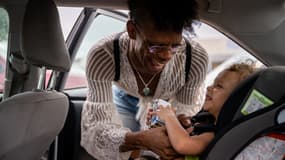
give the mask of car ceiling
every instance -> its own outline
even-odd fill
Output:
[[[285,65],[285,46],[283,43],[285,35],[285,0],[275,0],[273,1],[267,0],[197,0],[200,4],[200,15],[201,21],[209,24],[219,30],[223,32],[237,42],[242,45],[245,49],[249,51],[267,64],[272,65]],[[127,9],[126,0],[56,0],[57,5],[62,6],[85,7],[92,7],[118,9]],[[27,0],[1,0],[0,5],[22,4],[27,2]]]
[[[285,65],[285,48],[284,44],[285,30],[285,0],[277,0],[273,1],[267,0],[250,0],[252,1],[244,0],[212,0],[209,7],[205,7],[201,9],[201,19],[211,24],[217,28],[224,32],[248,50],[254,54],[258,57],[265,59],[267,64],[274,65]]]

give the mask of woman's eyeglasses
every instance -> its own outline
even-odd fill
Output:
[[[146,48],[147,47],[149,52],[153,54],[162,53],[162,52],[171,51],[172,53],[176,53],[179,49],[180,47],[181,49],[181,45],[180,44],[178,45],[153,45],[147,42],[149,41],[145,40],[144,39],[144,43],[146,44]]]
[[[173,53],[174,55],[182,46],[181,44],[167,45],[162,44],[160,45],[150,43],[145,37],[143,40],[143,42],[147,48],[149,52],[150,53],[154,54],[158,54],[160,53],[169,51]],[[134,24],[136,29],[140,34],[141,35],[142,35],[138,25],[135,22]]]

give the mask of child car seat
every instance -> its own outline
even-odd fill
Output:
[[[282,83],[285,82],[285,67],[278,66],[280,67],[271,67],[260,71],[254,74],[240,84],[231,94],[223,106],[217,121],[217,131],[214,139],[200,157],[202,159],[215,159],[213,160],[221,159],[225,160],[232,159],[250,143],[254,141],[258,137],[264,134],[274,132],[285,132],[285,85]]]

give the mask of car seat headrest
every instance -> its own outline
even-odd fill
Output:
[[[59,71],[69,71],[71,63],[68,51],[66,46],[61,28],[58,10],[55,4],[52,0],[30,0],[27,5],[25,13],[23,22],[22,35],[22,45],[23,55],[26,61],[33,65],[41,67],[44,66],[48,68],[46,69],[51,69]]]
[[[281,66],[276,67],[272,67],[258,71],[252,75],[240,84],[231,94],[223,106],[218,117],[217,123],[217,127],[221,128],[225,126],[231,122],[237,119],[247,115],[263,108],[271,106],[276,103],[280,103],[280,101],[285,101],[285,84],[281,84],[285,82],[285,67]]]

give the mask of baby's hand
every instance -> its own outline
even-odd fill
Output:
[[[191,125],[190,117],[185,115],[186,114],[181,114],[177,116],[178,119],[180,123],[183,127],[184,129],[185,127],[185,129],[190,127]]]
[[[175,112],[174,108],[173,108],[169,105],[167,106],[159,106],[159,110],[158,108],[155,113],[159,116],[160,120],[165,121],[166,121],[166,118],[171,116],[175,116]]]

